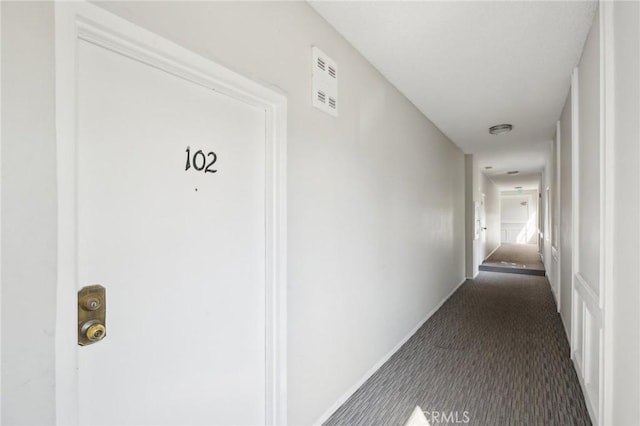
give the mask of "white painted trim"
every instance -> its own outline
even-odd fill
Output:
[[[76,260],[75,127],[75,91],[77,54],[76,47],[77,39],[83,39],[130,57],[239,100],[264,109],[266,116],[266,243],[266,329],[267,352],[266,416],[267,424],[287,424],[286,387],[286,274],[287,270],[286,223],[286,97],[274,89],[268,88],[137,26],[98,7],[84,2],[60,2],[55,4],[56,41],[56,109],[58,173],[58,270],[56,338],[56,424],[77,424],[77,346],[75,333],[77,277],[75,264]]]
[[[559,273],[558,272],[560,260],[559,257],[559,251],[553,246],[551,246],[551,273],[547,274],[549,269],[545,267],[545,273],[548,277],[551,289],[554,295],[554,299],[556,303],[557,312],[560,312],[561,294],[561,289]]]
[[[2,198],[2,191],[1,178],[0,180],[0,325],[2,324],[2,292],[3,287],[2,278],[2,254],[1,250],[2,244],[2,206],[1,202]],[[1,89],[2,85],[0,84],[0,176],[2,176],[2,159],[1,157],[2,147],[2,90]],[[1,395],[3,395],[2,388],[2,375],[0,370],[0,424],[2,421],[2,400]],[[2,41],[2,3],[0,0],[0,41]],[[2,43],[0,42],[0,83],[2,81],[2,49],[1,47]],[[2,327],[0,326],[0,366],[2,366],[2,333],[1,331]]]
[[[584,338],[583,342],[579,345],[576,344],[574,349],[570,351],[571,355],[571,358],[575,360],[576,366],[578,367],[576,373],[581,377],[582,377],[584,353]],[[576,310],[584,311],[584,303],[580,302],[579,307],[576,307]],[[582,335],[584,335],[584,324],[582,324],[582,330]],[[574,297],[578,297],[575,295],[574,293]]]
[[[586,407],[592,422],[597,418],[596,413],[588,395],[588,391],[581,372],[582,368],[573,355],[572,360],[578,377],[580,386],[582,391]]]
[[[588,284],[584,277],[579,273],[579,272],[575,274],[575,284],[576,292],[580,295],[581,299],[587,306],[590,312],[598,322],[600,324],[602,321],[603,316],[603,312],[599,305],[600,305],[600,299],[598,296]]]
[[[323,423],[350,397],[378,370],[423,326],[425,322],[435,314],[442,306],[469,278],[465,278],[464,280],[454,287],[452,291],[417,324],[407,335],[386,354],[370,369],[365,373],[363,377],[352,386],[333,404],[312,424],[314,425],[320,425]]]
[[[562,134],[561,129],[561,121],[557,119],[556,126],[555,153],[555,173],[553,181],[555,190],[554,195],[554,204],[555,218],[552,222],[554,229],[553,228],[551,251],[556,261],[554,273],[555,275],[557,290],[557,312],[561,312],[562,292],[562,278],[561,271],[562,267],[561,250],[559,249],[561,244],[561,234],[560,230],[561,224],[561,200],[560,196],[561,190],[561,138]],[[552,244],[554,239],[556,240],[557,248]]]
[[[577,67],[573,71],[571,79],[572,113],[571,117],[572,135],[572,139],[571,143],[572,147],[572,224],[572,268],[571,275],[572,279],[571,286],[572,295],[571,318],[571,336],[570,343],[571,353],[574,353],[576,342],[575,343],[576,335],[575,330],[578,304],[575,298],[575,275],[579,268],[579,257],[578,253],[579,241],[578,237],[579,227],[579,184],[578,180],[579,172],[579,163],[578,159],[579,151],[579,71]]]
[[[600,111],[600,271],[600,306],[602,314],[600,352],[599,409],[598,424],[613,424],[613,355],[614,345],[608,341],[614,334],[613,314],[614,310],[612,294],[615,290],[613,267],[614,246],[615,166],[615,143],[614,54],[614,3],[601,0],[599,5],[600,11]]]

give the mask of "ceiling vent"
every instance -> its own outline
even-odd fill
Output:
[[[314,46],[312,50],[312,103],[314,107],[335,117],[338,117],[338,71],[337,64],[323,52],[318,48]]]
[[[519,174],[519,171],[508,171],[507,174],[510,175],[515,175]]]

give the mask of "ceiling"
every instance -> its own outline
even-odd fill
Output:
[[[571,72],[578,62],[597,6],[597,2],[567,1],[546,2],[530,1],[472,2],[347,1],[310,1],[311,6],[321,15],[454,142],[466,153],[474,153],[483,171],[485,166],[494,166],[489,176],[504,189],[513,189],[512,180],[503,175],[508,170],[521,170],[520,179],[535,175],[535,186],[545,162],[545,154],[569,90]],[[514,130],[507,134],[495,136],[488,133],[489,126],[503,123],[513,124]]]

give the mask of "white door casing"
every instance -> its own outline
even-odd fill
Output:
[[[56,3],[56,92],[59,212],[58,217],[58,276],[56,342],[56,415],[58,424],[75,424],[82,419],[78,417],[79,384],[78,364],[90,350],[104,350],[112,335],[96,345],[83,348],[82,357],[78,357],[76,333],[76,289],[95,282],[83,282],[91,279],[79,259],[86,254],[95,258],[106,257],[99,249],[92,255],[79,230],[86,206],[93,207],[93,203],[78,204],[85,200],[95,201],[94,216],[101,197],[91,198],[95,188],[83,188],[79,178],[92,175],[78,165],[78,159],[86,159],[87,151],[78,139],[80,133],[92,128],[84,122],[78,127],[78,89],[80,55],[88,54],[94,60],[120,61],[167,82],[167,87],[174,83],[201,95],[201,99],[214,99],[213,104],[235,105],[262,125],[264,132],[264,146],[257,151],[264,159],[264,191],[262,199],[263,243],[252,256],[262,253],[263,260],[254,265],[264,270],[263,310],[258,314],[264,317],[264,419],[267,424],[286,424],[286,237],[286,100],[284,96],[260,85],[92,5],[84,3]],[[109,283],[101,283],[107,287],[107,330],[109,335],[110,305],[118,306],[118,302],[109,300]],[[101,155],[114,155],[116,147],[109,147]],[[133,188],[130,195],[144,196],[144,191]],[[110,164],[111,169],[102,172],[119,173],[117,165]],[[201,187],[201,194],[205,196],[210,180]],[[146,154],[133,152],[132,158],[139,160]],[[179,161],[184,164],[185,146],[181,146],[183,158]],[[194,191],[194,178],[192,174],[189,184]],[[206,245],[199,245],[194,253],[202,251]],[[98,180],[99,184],[109,183],[109,179]],[[111,127],[103,128],[104,133],[116,125],[108,123]],[[205,331],[210,324],[200,324]],[[148,159],[153,163],[155,157],[151,154]],[[126,117],[119,116],[117,120],[124,121]],[[90,102],[91,94],[83,99]],[[169,186],[168,180],[159,180]]]

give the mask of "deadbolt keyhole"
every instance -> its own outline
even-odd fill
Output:
[[[86,300],[85,304],[85,308],[86,308],[91,311],[94,311],[100,308],[101,304],[99,299],[95,297],[91,297]]]

